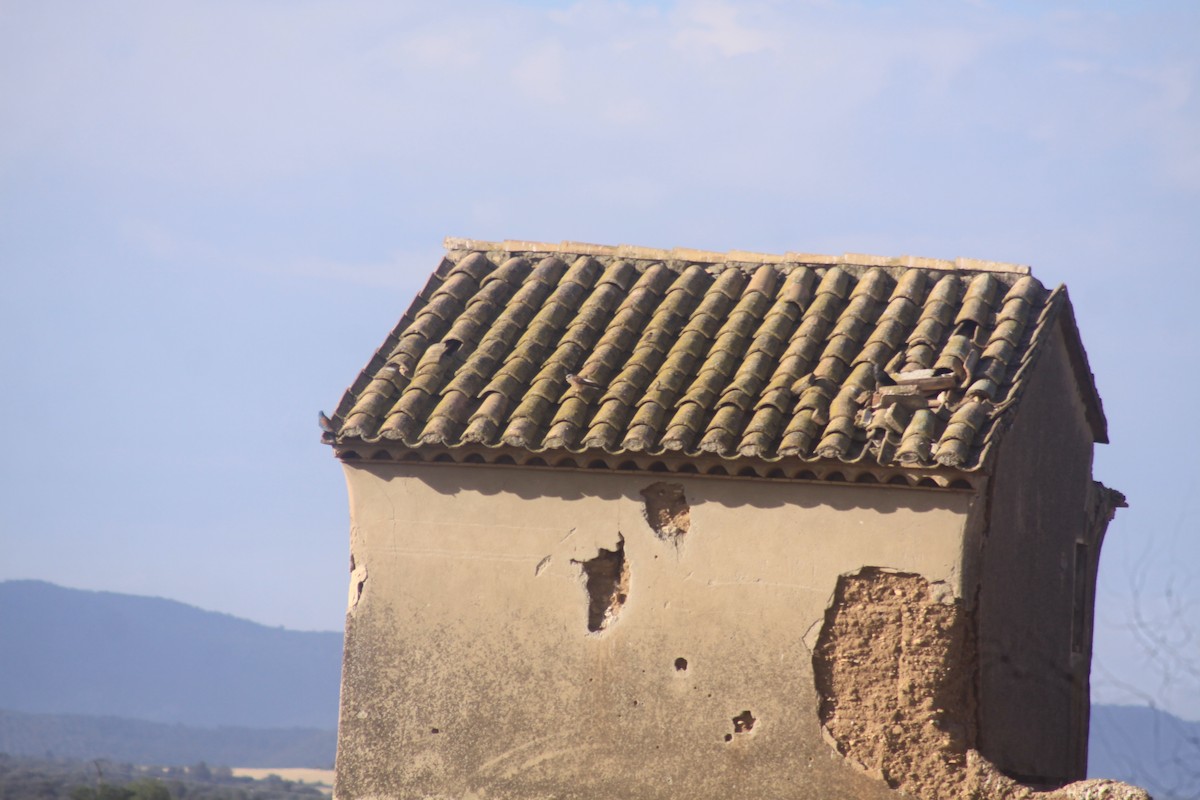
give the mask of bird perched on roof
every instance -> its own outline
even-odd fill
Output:
[[[391,377],[388,373],[395,372],[407,378],[411,378],[411,369],[405,364],[397,362],[393,362],[385,365],[380,371],[379,375],[382,377]]]
[[[600,388],[601,384],[591,379],[572,373],[568,373],[564,376],[570,384],[578,388]]]
[[[323,411],[319,411],[318,418],[318,424],[322,431],[329,433],[334,433],[334,426],[332,421]]]

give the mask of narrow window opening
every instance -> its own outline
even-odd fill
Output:
[[[1087,615],[1086,611],[1088,591],[1087,580],[1089,572],[1088,568],[1089,552],[1087,543],[1076,542],[1074,556],[1072,636],[1072,653],[1085,653],[1086,637],[1086,627]]]

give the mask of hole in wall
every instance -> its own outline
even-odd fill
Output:
[[[653,530],[657,538],[678,543],[679,539],[690,530],[690,507],[687,502],[682,485],[674,483],[658,482],[647,487],[641,491],[644,501],[643,513],[648,523]]]
[[[743,733],[751,731],[757,721],[750,710],[744,710],[742,713],[732,718],[734,729],[734,733]]]
[[[686,658],[680,657],[675,659],[674,663],[674,667],[676,671],[686,671],[688,668],[688,662]]]
[[[589,599],[588,618],[588,630],[593,633],[603,630],[614,621],[627,599],[630,573],[624,552],[624,538],[619,535],[617,548],[613,550],[599,549],[597,556],[591,559],[572,562],[579,564],[586,578],[586,587]]]

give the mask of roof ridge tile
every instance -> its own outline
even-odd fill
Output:
[[[858,267],[913,268],[952,272],[980,272],[1031,275],[1031,268],[1027,265],[963,257],[944,259],[907,255],[894,257],[848,252],[836,255],[791,251],[780,254],[743,250],[715,251],[687,248],[656,248],[626,244],[614,246],[571,241],[553,243],[528,240],[513,240],[493,241],[448,236],[443,239],[444,248],[451,253],[470,252],[549,253],[622,257],[635,259],[723,264],[732,262],[754,264],[836,265]]]

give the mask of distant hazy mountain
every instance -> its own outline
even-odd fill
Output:
[[[262,625],[164,599],[69,589],[38,581],[0,582],[0,709],[33,713],[102,715],[198,726],[239,726],[251,728],[309,728],[336,731],[342,635],[334,632],[297,632]]]
[[[1089,750],[1089,776],[1119,779],[1144,787],[1158,800],[1193,800],[1200,796],[1200,722],[1185,721],[1165,712],[1143,706],[1114,706],[1096,705],[1092,710]]]
[[[28,714],[0,710],[0,753],[45,758],[91,760],[97,758],[143,765],[185,766],[203,762],[213,766],[279,768],[304,767],[328,769],[333,765],[336,747],[336,732],[327,730],[305,729],[254,729],[238,727],[199,728],[109,717],[70,715]]]

